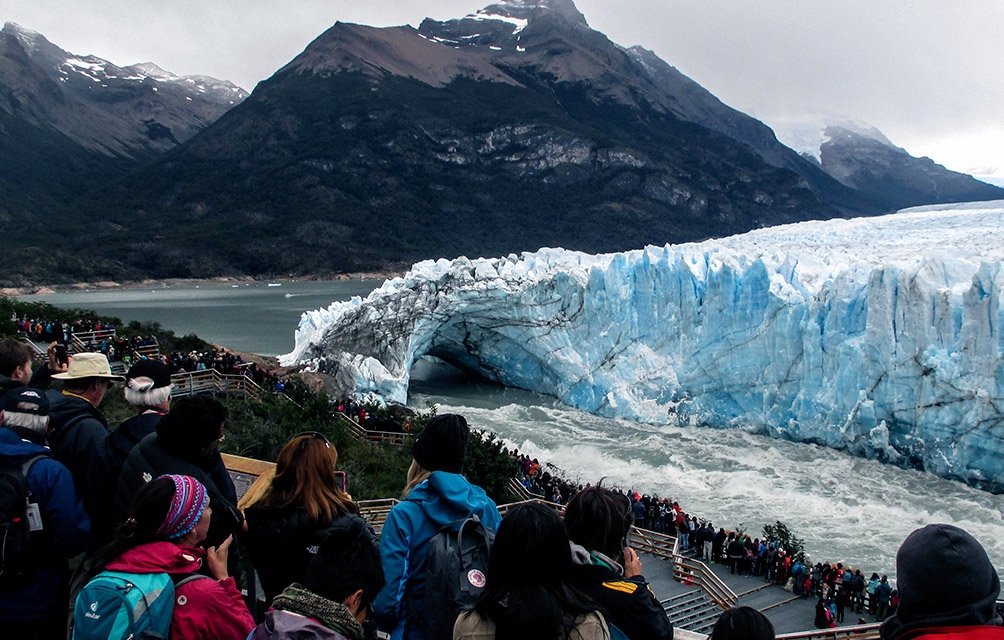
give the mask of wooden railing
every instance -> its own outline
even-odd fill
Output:
[[[71,349],[75,352],[83,352],[92,349],[88,346],[91,342],[98,344],[102,341],[108,339],[113,339],[117,336],[115,329],[104,329],[96,331],[91,331],[75,332],[70,334]]]
[[[161,355],[158,342],[155,339],[152,344],[145,344],[131,347],[132,352],[132,356],[134,360],[146,358],[153,359],[159,359]]]
[[[21,340],[31,351],[33,358],[37,360],[43,359],[48,356],[46,349],[39,347],[37,343],[25,336],[21,336]]]
[[[357,505],[361,516],[371,525],[378,536],[380,535],[388,514],[393,507],[400,501],[391,497],[387,499],[369,500],[358,501]]]
[[[171,377],[173,385],[172,396],[178,397],[203,393],[210,393],[214,395],[237,396],[247,400],[261,400],[266,394],[265,390],[245,375],[232,375],[222,374],[213,369],[208,369],[203,371],[175,373]]]
[[[871,624],[831,628],[819,630],[810,630],[776,635],[776,640],[877,640],[881,637],[879,630],[882,623],[869,623]]]
[[[347,422],[350,435],[358,441],[366,441],[384,443],[400,446],[406,443],[411,436],[411,433],[375,431],[367,430],[346,414],[342,412],[337,412],[337,415]]]

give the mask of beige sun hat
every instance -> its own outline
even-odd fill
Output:
[[[84,352],[75,355],[70,358],[68,370],[66,372],[52,375],[54,379],[76,379],[92,377],[98,377],[105,378],[124,383],[125,377],[112,374],[108,360],[103,354],[94,352]]]

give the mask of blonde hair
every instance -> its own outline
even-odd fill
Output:
[[[413,459],[407,473],[406,482],[402,495],[402,499],[406,497],[413,489],[426,480],[433,473],[421,466],[417,461]]]

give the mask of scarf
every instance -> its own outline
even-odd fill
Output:
[[[315,619],[327,627],[345,636],[351,640],[361,640],[365,637],[362,626],[347,607],[341,603],[332,601],[317,595],[307,589],[300,584],[294,583],[274,599],[272,606],[276,609],[299,614]]]

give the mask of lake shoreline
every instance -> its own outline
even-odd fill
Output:
[[[204,285],[245,284],[268,282],[281,284],[291,282],[317,281],[374,280],[386,280],[404,275],[405,271],[367,271],[340,274],[318,275],[308,275],[267,279],[250,276],[221,276],[213,278],[155,278],[131,281],[93,281],[64,284],[46,284],[27,287],[18,287],[0,288],[0,295],[11,297],[30,295],[39,295],[96,290],[125,290],[151,288],[196,287]]]

